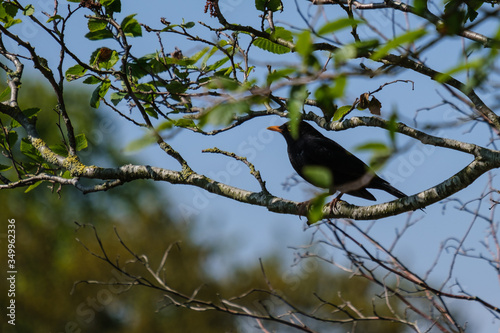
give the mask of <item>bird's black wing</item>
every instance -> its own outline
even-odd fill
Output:
[[[365,174],[369,169],[365,163],[332,140],[325,137],[320,137],[313,136],[305,138],[301,144],[305,147],[298,147],[303,153],[303,159],[307,161],[306,165],[315,165],[325,167],[331,171],[335,185],[340,185],[357,180]]]
[[[370,170],[368,166],[358,158],[332,140],[325,137],[326,140],[314,137],[309,146],[310,148],[306,150],[306,158],[312,161],[314,165],[319,165],[328,168],[332,173],[334,185],[338,186],[347,183],[358,180]],[[383,190],[399,198],[406,197],[404,193],[395,188],[386,181],[374,173],[372,180],[365,187],[372,188]],[[373,195],[365,193],[366,188],[360,188],[358,191],[364,192],[356,194],[356,191],[347,192],[349,194],[363,197],[367,199]]]
[[[305,179],[314,184],[313,180],[308,180],[303,171],[304,166],[320,166],[326,168],[331,172],[333,183],[330,189],[332,191],[337,190],[339,186],[358,180],[367,173],[368,167],[362,161],[335,142],[325,137],[313,136],[309,136],[296,142],[288,147],[290,160],[295,170]],[[375,197],[364,187],[358,189],[344,192],[351,195],[374,201]]]

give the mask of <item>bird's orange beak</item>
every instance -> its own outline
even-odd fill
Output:
[[[282,133],[282,131],[279,126],[271,126],[266,128],[269,130],[274,131],[281,133]]]

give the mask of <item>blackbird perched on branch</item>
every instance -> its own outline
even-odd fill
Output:
[[[309,124],[303,121],[299,123],[298,138],[293,138],[289,129],[290,123],[288,122],[280,126],[272,126],[267,129],[281,133],[284,137],[288,146],[288,156],[293,167],[298,174],[307,181],[314,185],[323,187],[305,174],[304,168],[311,167],[321,167],[330,172],[332,177],[332,183],[329,188],[331,195],[339,190],[340,194],[332,202],[331,206],[340,199],[343,193],[374,201],[377,199],[366,188],[371,188],[383,190],[399,198],[407,197],[406,195],[389,184],[389,183],[378,176],[363,162],[334,141],[324,136]]]

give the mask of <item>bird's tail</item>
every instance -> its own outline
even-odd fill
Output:
[[[383,190],[397,197],[398,198],[403,198],[408,196],[391,185],[386,181],[378,177],[373,179],[370,185],[370,187]],[[425,213],[424,207],[419,209]]]
[[[404,193],[400,191],[391,185],[386,181],[378,177],[374,178],[370,184],[370,187],[386,191],[387,192],[398,198],[403,198],[408,196]]]

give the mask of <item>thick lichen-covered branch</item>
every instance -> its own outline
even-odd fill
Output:
[[[27,178],[17,183],[4,185],[0,188],[9,188],[23,186],[28,186],[39,180],[47,180],[65,185],[71,185],[85,193],[106,190],[124,183],[140,179],[146,179],[171,183],[196,186],[212,193],[238,201],[254,205],[262,206],[273,212],[296,215],[305,215],[301,204],[272,195],[264,189],[260,192],[253,192],[231,186],[211,179],[188,168],[183,168],[180,172],[157,167],[142,165],[126,165],[116,168],[105,168],[85,165],[75,156],[63,157],[53,152],[39,136],[34,126],[18,108],[0,104],[0,112],[8,115],[19,122],[26,130],[30,141],[33,146],[47,162],[69,171],[74,178],[69,180],[60,177],[39,175]],[[334,211],[330,210],[329,205],[324,207],[324,217],[346,217],[363,220],[380,218],[422,208],[445,198],[472,184],[477,178],[489,170],[500,167],[500,152],[480,147],[475,145],[429,135],[400,123],[395,127],[395,131],[417,139],[426,144],[430,144],[456,150],[470,154],[475,157],[472,163],[456,174],[436,186],[409,197],[382,204],[364,207],[358,207],[342,202],[337,205]],[[374,126],[384,128],[389,126],[387,121],[373,117],[354,117],[339,123],[332,123],[328,124],[321,118],[309,113],[306,117],[317,121],[320,126],[327,127],[338,130],[361,126]],[[105,183],[92,187],[83,187],[79,181],[80,178],[105,180]],[[168,155],[178,154],[175,150]]]
[[[300,203],[284,199],[263,191],[259,192],[252,192],[219,182],[197,173],[193,172],[174,171],[157,167],[141,165],[127,165],[117,168],[102,168],[94,166],[84,166],[80,164],[78,168],[73,167],[72,172],[78,178],[100,179],[109,181],[108,186],[102,185],[101,189],[97,188],[93,190],[106,190],[113,186],[140,179],[146,179],[171,183],[196,186],[209,192],[241,202],[265,207],[270,211],[284,214],[301,215],[306,215]],[[351,218],[359,220],[377,219],[402,213],[422,208],[448,197],[473,183],[480,176],[490,170],[500,166],[499,162],[485,160],[481,158],[477,158],[471,163],[452,177],[433,187],[405,198],[372,206],[360,207],[340,201],[332,212],[328,204],[323,210],[324,218]],[[66,180],[59,182],[68,185],[76,185],[76,180]],[[54,182],[58,182],[58,178],[50,178]],[[26,185],[32,184],[26,181]]]
[[[456,193],[472,184],[478,178],[489,170],[500,167],[500,163],[485,162],[480,159],[476,159],[463,169],[451,177],[439,184],[428,189],[408,197],[376,205],[360,207],[341,202],[336,207],[336,212],[330,214],[329,207],[325,207],[323,211],[325,216],[334,218],[339,217],[349,217],[358,220],[378,219],[389,216],[397,215],[401,213],[422,208],[437,202]]]

